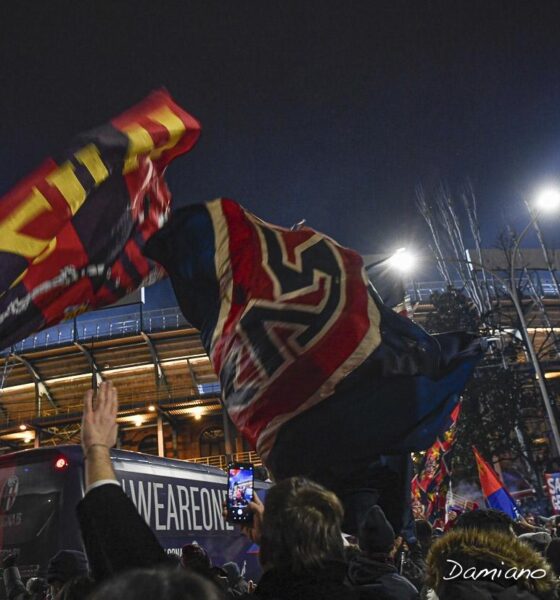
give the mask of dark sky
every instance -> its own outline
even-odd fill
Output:
[[[489,247],[506,221],[518,226],[528,219],[518,199],[543,181],[560,175],[560,3],[544,1],[502,2],[350,1],[159,0],[44,2],[3,1],[0,10],[0,193],[76,134],[109,119],[159,86],[166,86],[178,102],[201,121],[204,133],[192,153],[173,164],[169,178],[176,206],[229,195],[265,219],[286,226],[305,217],[312,226],[365,253],[390,251],[399,245],[423,245],[428,240],[414,206],[415,186],[421,182],[429,189],[443,179],[454,190],[469,177],[475,186],[484,223],[484,241]],[[546,233],[557,244],[559,227],[551,221]]]

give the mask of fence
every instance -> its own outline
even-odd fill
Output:
[[[448,284],[442,281],[422,282],[414,282],[408,282],[406,291],[412,302],[428,303],[433,292],[442,292],[446,291]],[[542,298],[559,298],[558,289],[552,279],[535,272],[531,272],[530,275],[534,288]],[[504,287],[496,280],[490,280],[487,283],[489,293],[491,297],[503,297],[508,295]],[[463,282],[458,280],[453,282],[453,287],[461,290],[464,286]],[[524,290],[522,285],[521,291],[522,295]]]
[[[55,326],[23,339],[13,346],[13,351],[18,353],[35,349],[42,349],[78,341],[85,343],[95,340],[114,338],[137,334],[143,331],[147,333],[189,326],[178,307],[145,311],[140,308],[132,311],[130,306],[125,310],[121,307],[88,314],[70,321],[63,322]]]
[[[189,325],[177,306],[168,308],[146,311],[142,309],[142,305],[110,308],[86,314],[62,323],[26,338],[14,345],[12,350],[19,353],[36,349],[43,349],[76,341],[86,343],[94,340],[107,339],[137,334],[143,331],[147,333],[176,329]],[[444,292],[448,285],[442,281],[408,282],[407,292],[412,302],[428,303],[433,292]],[[559,298],[558,291],[552,280],[536,272],[531,272],[531,278],[535,288],[543,298]],[[489,293],[494,296],[503,296],[505,292],[498,282],[489,282]],[[463,286],[462,282],[456,281],[453,286],[460,290]],[[9,353],[8,348],[0,354]]]
[[[259,455],[253,451],[237,453],[232,455],[231,460],[225,455],[219,455],[196,458],[189,458],[188,461],[196,463],[226,469],[228,464],[232,460],[235,462],[252,463],[256,466],[262,466],[262,461]]]

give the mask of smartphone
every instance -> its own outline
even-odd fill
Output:
[[[240,463],[237,462],[228,464],[228,476],[226,501],[227,517],[227,522],[242,524],[251,522],[253,516],[248,506],[253,499],[254,491],[254,466],[250,463]]]

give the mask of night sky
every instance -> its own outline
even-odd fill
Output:
[[[227,196],[236,199],[266,220],[288,226],[304,217],[308,224],[365,253],[390,251],[400,245],[421,246],[429,239],[414,206],[416,185],[422,183],[429,191],[443,181],[454,191],[470,177],[479,198],[485,244],[490,247],[507,221],[520,228],[528,219],[519,199],[543,182],[560,176],[560,3],[540,1],[479,2],[281,1],[222,0],[37,2],[3,2],[0,11],[0,192],[5,192],[20,178],[81,131],[104,122],[159,87],[166,86],[178,102],[201,121],[204,133],[193,151],[173,164],[168,174],[176,206]],[[551,220],[545,231],[554,244],[560,244],[559,227]]]

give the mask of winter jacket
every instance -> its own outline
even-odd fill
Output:
[[[34,587],[41,591],[28,591],[26,586],[23,584],[18,567],[16,566],[10,566],[3,569],[3,577],[7,600],[42,600],[46,586],[46,581],[36,579]]]
[[[31,594],[28,593],[25,586],[22,582],[19,570],[17,566],[11,566],[4,569],[3,572],[4,585],[6,590],[6,596],[8,600],[27,600],[31,598]]]
[[[412,583],[398,573],[394,565],[388,562],[374,559],[365,555],[357,555],[349,562],[347,579],[350,584],[359,594],[360,600],[416,600],[420,597],[418,591]]]
[[[427,558],[427,586],[435,591],[439,600],[548,600],[557,598],[554,572],[550,566],[542,557],[526,544],[511,535],[495,531],[482,531],[471,529],[455,529],[434,543]],[[528,576],[528,570],[533,573],[534,577]]]
[[[401,573],[408,580],[415,586],[417,590],[421,590],[424,585],[424,583],[426,572],[426,559],[428,552],[418,543],[417,543],[410,546],[410,550],[403,563]]]
[[[324,569],[317,569],[310,572],[295,574],[271,569],[263,574],[254,593],[243,596],[243,600],[359,600],[358,594],[345,584],[347,564],[333,561],[325,565]]]
[[[120,572],[134,568],[147,568],[168,564],[170,560],[150,528],[142,518],[132,502],[118,485],[108,484],[93,489],[87,493],[77,506],[77,514],[84,545],[94,579],[99,582]]]

